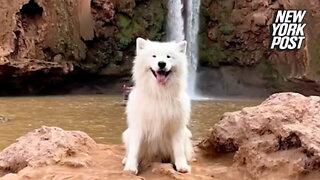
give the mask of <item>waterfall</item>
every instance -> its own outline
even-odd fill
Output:
[[[199,20],[199,15],[201,0],[189,0],[187,1],[187,5],[186,30],[186,39],[188,43],[187,50],[187,54],[189,62],[188,73],[188,92],[191,98],[193,98],[193,99],[198,97],[198,95],[196,91],[197,70],[198,62],[198,42]]]
[[[198,40],[199,20],[199,16],[200,6],[201,0],[185,0],[186,10],[186,17],[184,18],[182,14],[183,8],[184,8],[181,0],[168,0],[168,5],[167,28],[167,35],[168,41],[176,41],[178,42],[186,39],[188,43],[187,47],[188,67],[188,92],[191,98],[197,98],[196,89],[196,74],[198,62]],[[186,27],[186,30],[183,29]]]
[[[181,2],[181,0],[168,0],[168,6],[167,25],[167,40],[170,41],[174,41],[178,42],[184,40],[185,40],[184,27],[184,20],[182,15],[183,5]]]

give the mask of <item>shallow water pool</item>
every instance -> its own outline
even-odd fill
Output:
[[[57,126],[67,130],[79,130],[87,133],[99,143],[103,143],[116,144],[121,143],[121,133],[126,127],[126,123],[124,111],[125,107],[122,104],[122,96],[98,95],[87,95],[71,96],[55,96],[33,97],[16,97],[0,98],[0,114],[10,119],[8,123],[0,123],[0,150],[6,147],[15,141],[19,137],[43,125],[50,126]],[[192,118],[190,127],[193,134],[193,138],[197,140],[206,135],[214,124],[220,120],[221,115],[225,112],[238,110],[247,106],[254,106],[260,103],[260,100],[207,100],[203,101],[192,101]]]

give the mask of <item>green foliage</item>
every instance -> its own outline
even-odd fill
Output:
[[[132,20],[128,17],[126,15],[120,14],[117,16],[117,20],[119,24],[119,31],[116,35],[116,39],[120,48],[122,48],[126,47],[129,43],[133,41],[134,37],[133,35],[133,31]]]
[[[161,40],[163,33],[164,26],[165,22],[166,12],[162,5],[159,1],[155,0],[150,0],[152,1],[146,2],[148,5],[144,5],[136,6],[133,10],[133,17],[131,18],[125,15],[121,14],[117,15],[117,19],[119,31],[116,35],[116,40],[120,49],[126,49],[129,45],[134,45],[134,41],[136,37],[141,36],[153,40]]]
[[[222,57],[222,55],[220,47],[218,43],[216,43],[206,49],[202,50],[200,53],[200,62],[202,65],[214,67],[219,66],[219,61],[221,61]]]
[[[219,26],[219,30],[222,34],[229,35],[234,31],[234,26],[231,24],[226,23],[224,24],[223,24]]]
[[[152,0],[150,6],[151,12],[153,12],[153,24],[150,30],[149,34],[149,38],[153,40],[161,40],[161,38],[162,38],[165,25],[166,13],[165,9],[162,6],[158,1],[154,0]]]
[[[110,69],[115,70],[119,69],[120,66],[116,64],[112,63],[110,63],[109,66]]]
[[[98,50],[95,55],[97,55],[95,57],[97,58],[95,59],[98,63],[100,61],[104,61],[108,60],[108,53],[103,51]]]

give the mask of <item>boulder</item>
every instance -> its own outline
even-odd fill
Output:
[[[97,148],[97,145],[94,140],[89,137],[86,133],[78,131],[64,131],[63,129],[56,127],[50,127],[42,126],[42,127],[31,132],[26,135],[21,137],[14,143],[5,149],[0,153],[0,170],[5,170],[11,172],[17,172],[26,167],[39,167],[49,165],[58,164],[62,164],[68,166],[76,167],[89,166],[90,164],[90,158],[88,154],[92,149]]]
[[[318,137],[320,137],[320,97],[316,96],[307,97],[297,93],[279,93],[273,95],[256,107],[246,107],[239,111],[224,114],[220,122],[215,125],[208,138],[207,138],[198,145],[203,149],[210,152],[216,151],[221,152],[236,152],[234,156],[234,163],[237,167],[242,168],[249,173],[251,177],[260,179],[263,177],[267,180],[270,172],[279,174],[278,177],[286,178],[291,177],[298,177],[303,173],[308,172],[312,170],[319,169],[320,159],[320,141]]]

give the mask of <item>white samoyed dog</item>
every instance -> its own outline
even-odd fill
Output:
[[[126,110],[128,127],[123,133],[123,140],[126,150],[126,154],[123,161],[125,171],[131,171],[137,174],[139,163],[157,161],[169,161],[174,164],[177,171],[182,172],[190,172],[191,168],[187,162],[191,157],[193,153],[193,149],[191,141],[191,133],[187,126],[190,118],[190,100],[186,92],[187,66],[186,50],[187,42],[183,41],[178,43],[174,42],[156,42],[137,38],[136,43],[136,55],[133,68],[133,78],[135,85],[129,96]]]

